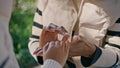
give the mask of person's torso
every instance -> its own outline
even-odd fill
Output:
[[[115,2],[117,1],[115,0],[113,3],[113,0],[84,0],[84,4],[83,4],[81,13],[80,17],[78,17],[78,13],[80,10],[76,10],[75,3],[73,2],[77,2],[80,6],[81,2],[82,1],[79,1],[79,4],[77,0],[73,1],[74,0],[49,0],[47,6],[46,6],[44,11],[43,12],[43,22],[44,24],[42,25],[48,25],[50,23],[55,23],[56,25],[63,26],[67,29],[70,34],[72,34],[73,28],[74,28],[76,23],[77,23],[78,29],[75,29],[76,32],[78,32],[78,34],[83,36],[89,39],[89,40],[93,40],[92,42],[96,44],[97,45],[101,45],[101,42],[100,42],[104,36],[105,33],[103,32],[107,32],[105,30],[112,25],[113,25],[113,23],[120,17],[118,17],[120,14],[118,14],[120,10],[118,7],[120,6],[120,2],[117,3],[117,6]],[[76,9],[80,8],[79,7],[77,4],[78,8]],[[111,4],[112,3],[114,4]]]
[[[43,22],[44,24],[42,25],[48,25],[50,23],[55,23],[57,25],[65,27],[67,31],[71,34],[71,38],[72,37],[72,33],[74,30],[74,34],[80,35],[89,40],[90,40],[91,43],[93,43],[98,46],[102,46],[103,40],[104,36],[105,38],[106,31],[112,27],[114,27],[116,20],[120,18],[120,12],[119,14],[120,10],[119,8],[120,6],[120,1],[116,0],[84,0],[83,4],[84,5],[80,6],[82,4],[81,1],[81,0],[78,1],[78,0],[48,0],[47,6],[45,8],[43,12]],[[79,17],[78,12],[81,11],[81,13]],[[81,7],[82,10],[80,10],[80,7]],[[75,5],[76,4],[78,5]]]

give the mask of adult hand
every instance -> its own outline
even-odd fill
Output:
[[[89,42],[89,41],[82,37],[75,35],[77,36],[74,36],[72,41],[71,44],[69,55],[69,57],[79,56],[90,57],[91,57],[91,55],[95,52],[96,48],[97,47],[93,44]]]
[[[52,41],[52,42],[46,44],[43,48],[43,56],[44,62],[48,59],[52,59],[56,61],[62,65],[63,67],[68,57],[69,49],[70,49],[70,45],[68,41],[55,41],[57,42]]]
[[[43,49],[42,51],[42,49],[44,45],[48,42],[53,41],[58,41],[58,34],[60,34],[64,36],[63,41],[64,39],[64,41],[68,39],[69,35],[67,31],[66,29],[65,31],[65,28],[61,26],[61,27],[58,26],[54,24],[50,23],[49,26],[45,26],[42,31],[40,38],[40,43],[39,41],[40,47],[35,50],[34,54],[38,56],[42,56]]]
[[[54,24],[50,23],[49,26],[43,28],[43,30],[40,37],[40,47],[42,48],[47,42],[54,41],[58,41],[58,34],[65,35],[66,35],[66,33],[69,38],[67,30],[65,30],[65,28],[61,26],[61,27],[58,26]]]
[[[37,56],[43,56],[43,48],[38,47],[35,51],[34,54]],[[67,34],[63,36],[62,41],[67,41],[69,37],[69,34]],[[59,41],[59,40],[58,39],[58,41]],[[54,40],[54,42],[55,42],[55,41]],[[68,45],[69,45],[69,44],[68,43]],[[43,47],[44,47],[44,46],[43,45]]]

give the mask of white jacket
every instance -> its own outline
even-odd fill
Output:
[[[33,55],[34,50],[39,46],[39,37],[41,33],[43,26],[47,26],[50,23],[54,23],[57,25],[64,26],[71,35],[71,38],[74,30],[74,34],[79,35],[85,38],[96,45],[97,46],[98,46],[94,56],[92,59],[84,58],[86,57],[80,57],[82,58],[77,61],[81,61],[82,65],[86,67],[106,67],[104,68],[116,67],[120,65],[120,1],[118,0],[39,0],[37,10],[35,14],[34,21],[32,29],[32,36],[30,37],[29,48],[31,53],[35,58],[35,55]],[[77,64],[77,68],[80,68],[79,63],[75,63]],[[76,60],[75,62],[77,62]],[[91,62],[88,62],[89,61]]]

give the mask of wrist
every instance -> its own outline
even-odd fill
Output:
[[[83,57],[92,58],[93,57],[96,51],[96,46],[93,46],[90,50],[88,55],[87,55]]]
[[[102,52],[102,50],[98,47],[96,45],[96,49],[94,53],[95,54],[93,54],[89,57],[81,56],[81,62],[83,66],[88,67],[95,63],[99,58],[101,56]]]
[[[94,48],[90,55],[87,57],[92,58],[95,54],[96,50],[96,46],[94,46]]]

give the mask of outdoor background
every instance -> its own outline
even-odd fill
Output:
[[[28,44],[29,38],[31,35],[31,30],[33,22],[34,13],[36,9],[36,4],[37,0],[14,0],[13,10],[10,22],[10,33],[11,33],[14,45],[14,49],[16,56],[17,59],[20,66],[20,68],[32,68],[36,66],[37,66],[37,64],[33,58],[30,54],[28,48]]]
[[[20,66],[20,68],[33,68],[37,66],[38,66],[38,65],[34,59],[30,54],[28,48],[29,37],[31,36],[31,31],[33,22],[34,14],[36,10],[36,6],[37,0],[14,0],[13,10],[10,22],[10,33],[11,33],[14,45],[14,49],[16,57]]]

